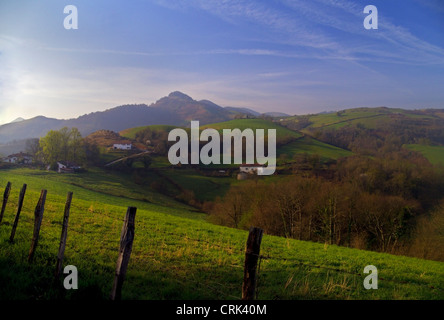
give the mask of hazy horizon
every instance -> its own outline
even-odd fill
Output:
[[[221,106],[244,107],[260,112],[283,112],[291,115],[325,112],[360,107],[386,107],[407,109],[444,108],[444,4],[438,0],[382,1],[317,0],[313,1],[292,0],[262,1],[169,0],[99,1],[90,2],[74,0],[64,3],[55,0],[0,1],[0,125],[20,117],[27,119],[40,115],[60,119],[69,119],[127,104],[150,104],[174,91],[181,91],[196,100],[209,100]],[[378,30],[366,30],[362,24],[366,15],[362,10],[370,3],[378,8]],[[62,24],[66,16],[63,12],[65,5],[75,5],[78,10],[78,30],[65,30]]]

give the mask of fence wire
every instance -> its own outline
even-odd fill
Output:
[[[257,282],[255,296],[259,297],[259,290],[261,286],[261,275],[268,272],[288,272],[288,269],[297,266],[302,266],[310,269],[320,269],[345,274],[362,277],[364,275],[358,272],[329,266],[308,263],[296,258],[272,256],[273,255],[253,254],[255,253],[247,253],[258,257],[257,272]],[[187,243],[189,241],[207,245],[207,246],[220,251],[230,256],[236,256],[240,257],[247,252],[244,246],[236,245],[234,243],[220,244],[205,239],[189,237],[185,232],[181,234],[169,232],[163,232],[162,245],[169,236],[180,237]],[[195,279],[187,278],[186,283],[192,283],[200,290],[208,290],[216,294],[221,294],[236,300],[240,300],[240,297],[229,294],[211,285],[203,283]],[[395,284],[420,286],[428,289],[444,292],[444,289],[427,284],[387,278],[378,276],[378,281],[385,281],[395,283]],[[271,269],[264,268],[262,265],[262,260],[271,260],[290,263],[290,265],[284,264],[285,268]],[[114,221],[123,223],[124,219],[119,217],[110,215],[102,211],[96,212],[87,212],[86,215],[100,216],[105,217]],[[48,227],[54,224],[59,224],[52,222],[43,222],[40,233],[49,238],[56,238],[58,237],[46,231],[44,227]],[[120,239],[102,239],[100,241],[115,245],[118,252]],[[86,256],[88,252],[84,252],[73,246],[67,246],[67,251],[70,250],[81,256]],[[33,218],[26,215],[20,217],[22,223],[33,224]],[[235,269],[244,269],[243,265],[230,264],[223,266]],[[78,230],[71,227],[68,231],[81,235],[83,234],[82,230]],[[175,276],[174,281],[184,286],[187,284]],[[147,257],[151,259],[154,261],[154,257]],[[173,245],[177,247],[177,241]],[[3,221],[2,225],[6,224]]]

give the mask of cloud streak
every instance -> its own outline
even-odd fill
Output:
[[[232,24],[237,24],[241,21],[250,21],[279,34],[277,39],[269,40],[288,44],[298,47],[303,47],[316,51],[306,54],[317,59],[331,59],[401,63],[415,65],[429,65],[433,64],[444,65],[444,49],[419,38],[403,27],[396,25],[380,11],[379,30],[375,32],[365,30],[362,24],[364,17],[363,6],[346,0],[284,0],[278,1],[284,8],[278,9],[264,2],[248,0],[237,1],[227,0],[222,1],[210,0],[159,0],[158,3],[169,8],[183,10],[190,8],[206,11]],[[332,34],[331,29],[350,34],[350,41],[345,41]],[[269,55],[295,57],[305,57],[303,55],[273,52]],[[227,50],[223,54],[234,53],[243,54],[247,53],[239,49]],[[214,53],[221,53],[214,49]],[[248,52],[253,55],[253,51]]]

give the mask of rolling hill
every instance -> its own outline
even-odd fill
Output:
[[[243,130],[249,128],[254,131],[257,129],[265,129],[265,135],[267,135],[267,129],[276,129],[277,138],[277,143],[279,144],[291,140],[299,138],[302,136],[299,132],[294,131],[282,126],[277,123],[269,121],[262,119],[235,119],[229,121],[209,124],[205,125],[201,125],[201,129],[212,128],[219,131],[221,134],[223,129],[237,129]]]
[[[415,124],[421,126],[442,125],[444,119],[442,115],[444,111],[439,109],[407,110],[396,108],[379,107],[375,108],[355,108],[343,110],[337,112],[323,113],[309,115],[288,117],[283,120],[281,124],[291,127],[298,127],[301,131],[306,132],[312,131],[318,129],[337,129],[349,126],[360,124],[368,128],[377,128],[389,125]]]
[[[123,300],[189,300],[196,299],[227,300],[240,299],[242,283],[247,231],[218,226],[207,222],[204,214],[193,212],[189,207],[174,203],[151,203],[143,200],[145,191],[124,177],[115,177],[105,172],[96,172],[93,181],[89,175],[61,175],[44,171],[24,169],[0,170],[0,186],[11,180],[13,188],[0,229],[0,299],[11,300],[85,299],[92,300],[106,300],[112,287],[118,253],[120,234],[127,206],[137,206],[135,239],[122,294]],[[380,300],[385,299],[442,300],[444,296],[444,263],[406,257],[264,235],[261,248],[261,260],[257,298],[267,300],[322,299]],[[64,264],[75,265],[79,271],[79,290],[67,290],[53,282],[54,265],[59,243],[65,200],[67,191],[74,191],[70,217]],[[33,231],[34,208],[42,188],[49,190],[34,264],[28,264],[26,260]],[[13,220],[20,186],[28,182],[28,188],[19,225],[14,243],[7,242]],[[379,275],[378,290],[366,290],[363,286],[365,265],[376,265]]]
[[[285,154],[288,159],[292,159],[296,155],[312,155],[316,154],[323,160],[335,160],[340,158],[350,156],[354,154],[347,150],[330,145],[317,140],[307,136],[306,136],[301,139],[299,139],[283,146],[278,149],[278,156]]]

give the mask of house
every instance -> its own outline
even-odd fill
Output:
[[[25,153],[21,152],[19,153],[10,155],[3,159],[3,162],[12,163],[27,164],[32,163],[33,158],[32,155]]]
[[[58,161],[57,164],[58,170],[57,168],[58,173],[74,173],[79,170],[81,169],[81,167],[74,163],[66,161]]]
[[[263,165],[257,164],[242,164],[239,169],[241,173],[252,174],[262,174],[265,168]]]
[[[124,150],[131,150],[132,148],[132,144],[113,144],[113,149]]]

